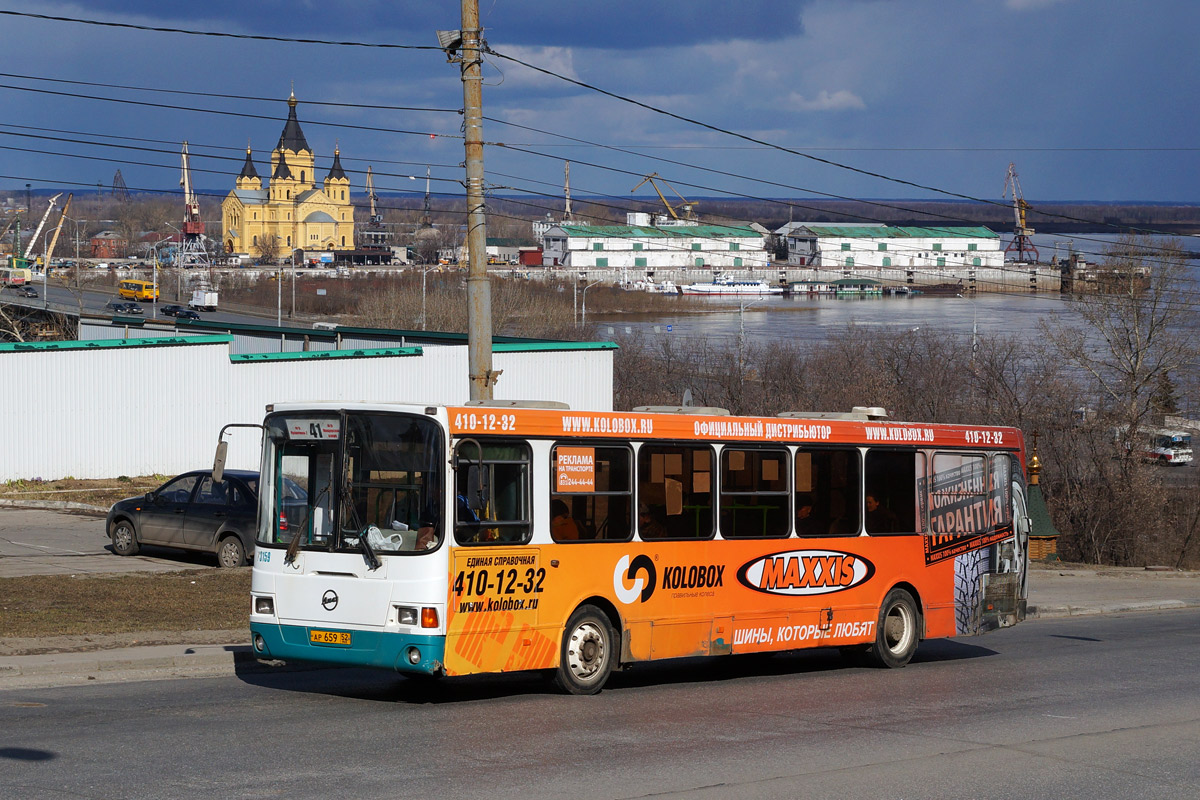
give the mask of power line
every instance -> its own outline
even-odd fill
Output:
[[[28,18],[49,21],[152,32],[236,39],[348,47],[410,50],[422,51],[443,51],[440,46],[427,46],[330,40],[221,32],[124,23],[6,10],[0,10],[0,15]]]
[[[5,84],[0,84],[0,89],[4,89],[63,97],[164,109],[186,111],[249,119],[256,119],[283,122],[284,118],[266,115],[185,106],[119,98],[113,98]],[[309,120],[304,124],[416,136],[462,139],[462,134],[449,134],[426,130],[420,131],[360,125],[348,123],[333,123]]]
[[[88,87],[215,98],[233,100],[278,103],[280,98],[252,96],[126,85],[55,78],[0,72],[0,77],[57,83]],[[462,109],[451,108],[400,106],[305,99],[304,104],[334,107],[365,109],[376,111],[411,111],[462,114]]]

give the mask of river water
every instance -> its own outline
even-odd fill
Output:
[[[1071,310],[1072,300],[1057,293],[980,293],[972,297],[913,295],[865,298],[809,297],[702,297],[688,298],[709,307],[702,313],[664,314],[627,320],[605,319],[598,324],[597,338],[606,339],[637,331],[655,336],[700,337],[735,342],[743,330],[747,341],[759,343],[773,339],[788,340],[820,340],[851,325],[885,329],[900,334],[922,328],[949,335],[971,337],[974,330],[985,336],[1033,337],[1039,334],[1039,322],[1058,315],[1068,324],[1080,324]],[[1117,237],[1111,234],[1090,234],[1074,236],[1034,235],[1033,240],[1045,263],[1054,255],[1065,258],[1071,246],[1091,262],[1101,261],[1106,247]]]
[[[744,327],[746,340],[760,343],[769,339],[820,340],[851,325],[884,329],[901,334],[925,327],[949,335],[971,336],[974,328],[981,334],[1023,337],[1037,335],[1039,321],[1059,312],[1069,316],[1070,301],[1057,294],[978,294],[972,298],[915,295],[910,296],[843,299],[832,297],[749,297],[739,302],[738,298],[694,298],[708,308],[703,313],[665,314],[649,319],[599,322],[597,334],[602,340],[637,330],[645,334],[736,340]]]

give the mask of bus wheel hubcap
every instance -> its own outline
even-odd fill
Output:
[[[885,642],[888,649],[894,653],[900,653],[904,651],[908,644],[913,631],[913,625],[908,609],[902,605],[897,605],[890,610],[885,622],[884,632]]]
[[[588,622],[579,626],[571,636],[568,652],[568,662],[572,673],[580,678],[588,678],[597,673],[604,662],[606,645],[603,633],[595,624]]]

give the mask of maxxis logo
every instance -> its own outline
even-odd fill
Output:
[[[765,555],[745,564],[738,570],[737,577],[740,583],[752,590],[769,594],[793,596],[823,595],[843,591],[866,582],[875,572],[874,564],[861,556],[834,550],[794,550]]]
[[[620,603],[628,605],[640,599],[643,603],[648,601],[656,588],[657,580],[657,571],[651,558],[643,554],[630,559],[628,555],[622,556],[616,564],[613,575],[614,592]],[[625,581],[630,581],[631,585],[627,586]],[[644,579],[639,573],[645,572]]]

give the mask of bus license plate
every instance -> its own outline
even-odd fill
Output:
[[[310,642],[314,644],[324,645],[351,646],[351,632],[315,630],[310,630]]]

